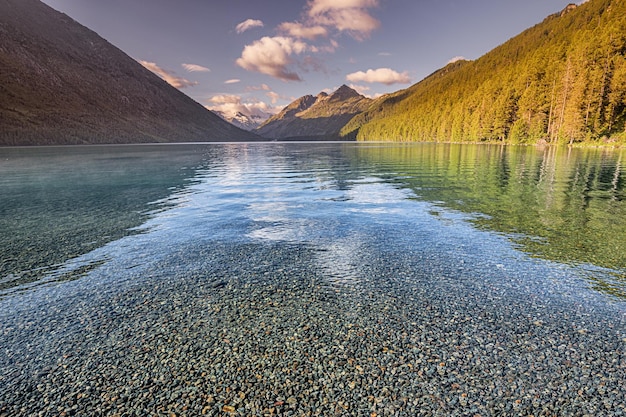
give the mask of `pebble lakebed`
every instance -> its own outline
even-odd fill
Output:
[[[3,301],[0,368],[0,416],[52,416],[89,415],[124,416],[332,416],[455,416],[528,415],[615,416],[626,415],[626,316],[619,304],[561,302],[558,297],[510,291],[499,281],[486,277],[454,276],[438,268],[436,260],[420,259],[420,272],[405,257],[381,250],[380,257],[361,267],[361,281],[332,282],[310,266],[320,249],[284,244],[235,244],[182,250],[115,283],[94,274],[69,283],[39,289],[32,298],[8,297]]]

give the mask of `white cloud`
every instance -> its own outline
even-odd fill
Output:
[[[349,87],[353,89],[362,95],[368,97],[368,96],[367,92],[371,90],[372,89],[368,86],[359,85],[355,84],[350,84]]]
[[[283,97],[278,94],[274,92],[271,91],[265,94],[269,98],[270,98],[272,104],[275,104]]]
[[[190,81],[178,76],[173,72],[165,70],[160,67],[155,63],[146,61],[139,61],[139,63],[149,70],[156,74],[164,80],[174,87],[179,89],[187,87],[194,86],[199,83]]]
[[[331,27],[341,32],[347,32],[353,37],[358,40],[363,40],[368,37],[372,32],[380,26],[380,22],[369,14],[368,9],[378,6],[378,0],[311,0],[308,4],[309,8],[307,13],[310,24],[315,24],[327,27]]]
[[[358,40],[363,40],[370,36],[371,32],[380,27],[380,22],[370,15],[369,9],[379,6],[379,0],[307,0],[302,16],[301,21],[281,23],[276,29],[279,35],[274,37],[263,37],[244,47],[240,57],[236,61],[237,65],[249,71],[253,71],[268,75],[286,81],[301,81],[301,77],[293,68],[303,71],[327,72],[326,66],[312,55],[326,53],[334,53],[339,48],[339,44],[333,36],[345,33]],[[326,44],[313,44],[319,38],[328,38]],[[246,21],[237,26],[244,30],[249,26]],[[307,52],[303,57],[296,57]],[[306,44],[303,40],[310,42]]]
[[[260,20],[251,19],[247,19],[236,26],[236,32],[240,34],[250,29],[257,27],[263,27],[264,23]]]
[[[287,37],[264,37],[244,47],[241,57],[236,60],[237,65],[249,71],[253,71],[268,75],[286,81],[300,81],[301,79],[298,74],[288,69],[294,62],[291,56],[301,54],[308,49],[308,45],[304,42]]]
[[[349,9],[370,8],[378,6],[378,0],[312,0],[308,3],[310,4],[309,13],[310,15],[320,14],[330,10],[345,9]]]
[[[375,70],[370,69],[365,72],[361,71],[349,74],[345,77],[348,81],[355,82],[380,83],[388,85],[397,84],[407,84],[411,82],[411,80],[407,72],[399,73],[389,68],[380,68]]]
[[[449,64],[454,63],[459,61],[463,61],[468,60],[465,57],[461,56],[456,56],[452,58],[446,63]]]
[[[200,65],[183,63],[182,66],[184,68],[188,71],[191,72],[210,72],[210,69],[206,67]]]
[[[284,22],[278,26],[278,31],[297,38],[303,38],[311,40],[314,40],[319,37],[324,37],[328,36],[328,30],[322,26],[316,25],[312,26],[308,26],[298,22]]]
[[[369,36],[369,34],[380,26],[380,22],[371,16],[366,11],[355,9],[342,9],[326,13],[315,17],[315,22],[327,26],[331,26],[342,32],[348,32],[354,38],[358,40],[363,40]]]
[[[213,105],[206,106],[209,110],[222,112],[227,117],[233,117],[239,113],[243,114],[249,117],[257,117],[266,118],[270,115],[278,113],[281,109],[270,105],[257,99],[251,99],[244,102],[241,96],[223,94],[214,96],[209,100]]]
[[[309,49],[313,52],[318,53],[334,53],[339,47],[339,46],[338,42],[332,39],[331,39],[329,43],[330,44],[319,46],[313,46]]]
[[[233,84],[241,82],[241,80],[239,79],[229,79],[224,82],[224,84]]]
[[[212,97],[209,101],[216,104],[233,104],[240,103],[241,101],[241,97],[236,95],[220,94],[222,95],[216,95]]]
[[[259,86],[250,86],[246,87],[246,91],[248,92],[259,91],[271,91],[271,89],[268,85],[263,83]]]

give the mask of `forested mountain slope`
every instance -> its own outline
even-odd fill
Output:
[[[462,61],[451,64],[409,88],[374,101],[367,111],[353,118],[342,130],[343,137],[361,140],[426,141],[504,141],[512,143],[570,143],[583,141],[603,143],[621,141],[626,143],[626,0],[591,0],[579,6],[572,5],[508,41],[475,61]]]
[[[0,145],[37,145],[60,144],[240,140],[260,139],[255,135],[234,127],[157,76],[92,31],[37,0],[0,0]]]

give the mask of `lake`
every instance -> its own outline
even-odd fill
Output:
[[[199,144],[26,148],[0,148],[0,415],[414,416],[419,415],[626,415],[626,151],[453,144],[317,143]]]

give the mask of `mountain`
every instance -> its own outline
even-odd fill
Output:
[[[92,31],[37,0],[0,0],[0,145],[25,145],[58,144],[156,142],[246,140],[255,140],[259,137],[229,124],[154,74]]]
[[[489,141],[515,143],[572,143],[582,141],[597,143],[626,142],[626,2],[622,0],[590,0],[580,5],[570,4],[562,12],[554,14],[476,60],[454,62],[407,89],[379,98],[364,112],[354,117],[341,131],[342,137],[363,140],[428,141]]]
[[[339,133],[343,126],[355,116],[369,107],[371,100],[361,95],[346,85],[342,86],[330,95],[323,92],[316,96],[308,95],[300,98],[290,104],[279,113],[268,120],[258,128],[254,132],[265,138],[287,140],[335,140],[340,139]]]
[[[257,128],[270,118],[272,115],[268,113],[264,113],[256,112],[257,113],[237,111],[233,113],[217,110],[210,110],[226,121],[246,131],[251,131]]]

